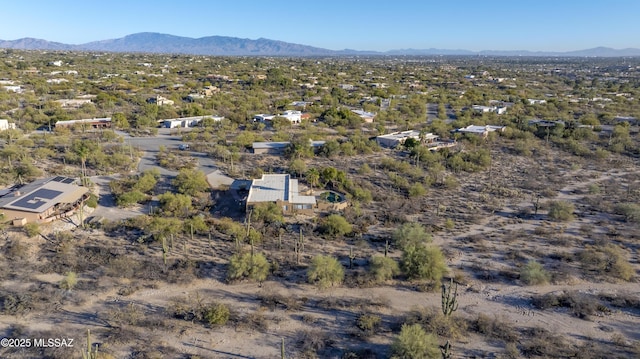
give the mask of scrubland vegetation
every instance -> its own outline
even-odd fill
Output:
[[[628,358],[640,355],[638,260],[640,184],[638,122],[640,115],[640,60],[634,59],[495,58],[230,58],[129,54],[1,51],[0,79],[19,85],[23,92],[0,91],[0,117],[16,123],[16,128],[0,132],[0,182],[7,186],[55,174],[79,178],[99,196],[96,209],[130,214],[125,219],[104,217],[78,226],[68,223],[30,224],[21,228],[3,224],[0,266],[0,330],[5,338],[73,336],[79,348],[0,348],[1,358],[67,358],[80,355],[88,328],[102,358],[193,358],[226,357],[287,358]],[[215,169],[202,167],[202,159],[214,160],[218,171],[241,182],[269,173],[288,173],[298,179],[301,189],[334,191],[345,195],[349,207],[312,216],[283,216],[279,206],[265,203],[245,212],[246,186],[210,185],[206,177]],[[457,141],[455,146],[433,151],[416,139],[393,148],[381,147],[375,136],[408,129]],[[163,119],[205,115],[225,117],[220,122],[208,117],[192,129],[159,129]],[[112,129],[54,126],[57,121],[111,116]],[[279,117],[271,123],[252,121],[256,113],[279,113],[297,109],[309,115],[297,126]],[[136,139],[169,138],[189,145],[188,152],[158,145],[154,152],[131,143]],[[252,154],[253,141],[289,141],[282,155]],[[486,137],[451,131],[471,125],[505,125],[504,131],[489,132]],[[90,95],[91,101],[76,108],[63,108],[58,100]],[[506,114],[476,113],[472,105],[506,106]],[[159,94],[175,102],[171,105],[150,104],[146,100]],[[377,113],[372,123],[366,123],[353,109]],[[188,97],[205,89],[216,89],[205,96]],[[151,157],[154,169],[138,167]],[[309,140],[326,141],[314,150]],[[63,67],[48,65],[61,59]],[[533,105],[528,99],[546,100]]]

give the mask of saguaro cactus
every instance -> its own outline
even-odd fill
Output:
[[[451,347],[452,347],[448,339],[447,341],[444,345],[440,346],[440,350],[442,355],[442,359],[448,359],[452,358]]]
[[[98,347],[97,343],[93,348],[92,350],[91,343],[90,331],[88,328],[87,333],[87,348],[86,352],[82,352],[82,355],[83,359],[97,359],[98,357]]]
[[[447,316],[451,315],[455,311],[456,311],[458,307],[457,294],[457,283],[454,282],[452,277],[449,285],[442,284],[442,294],[441,292],[442,300],[442,310],[444,315]]]

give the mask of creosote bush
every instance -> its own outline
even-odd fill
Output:
[[[558,221],[569,221],[573,219],[573,213],[575,208],[573,204],[565,201],[552,201],[549,205],[549,209],[548,214],[549,218]]]
[[[344,268],[336,258],[324,255],[318,255],[312,259],[311,265],[307,273],[307,275],[309,282],[315,284],[321,289],[325,289],[337,284],[338,285],[342,283],[344,279]]]

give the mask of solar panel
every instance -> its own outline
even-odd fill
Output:
[[[52,181],[59,182],[63,182],[63,181],[65,178],[66,177],[58,176],[54,178],[53,177]]]
[[[67,178],[63,180],[62,183],[69,184],[73,183],[76,180],[72,178]]]
[[[44,204],[49,200],[54,198],[63,193],[64,192],[47,189],[38,189],[38,190],[19,200],[12,203],[11,202],[11,206],[25,208],[34,210],[38,208]]]

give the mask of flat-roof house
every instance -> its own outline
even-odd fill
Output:
[[[395,132],[384,135],[376,136],[376,142],[381,146],[390,148],[394,148],[398,146],[403,144],[407,139],[412,138],[416,140],[420,140],[420,131],[412,130],[407,130],[409,131]]]
[[[352,110],[352,112],[356,114],[362,118],[365,123],[372,123],[374,120],[376,114],[362,110]]]
[[[204,115],[206,116],[196,116],[180,118],[165,119],[162,123],[162,127],[167,128],[189,128],[197,126],[205,118],[210,118],[216,121],[220,121],[224,119],[224,117],[218,116]]]
[[[38,180],[20,187],[16,186],[0,191],[0,211],[4,216],[5,220],[9,220],[17,224],[49,222],[58,219],[71,216],[88,196],[88,188],[76,185],[73,178],[58,176]]]
[[[276,115],[264,114],[260,114],[254,115],[253,120],[256,121],[263,122],[272,121],[276,117],[280,117],[284,118],[288,120],[293,124],[297,124],[301,123],[302,115],[301,111],[288,110],[283,113]]]
[[[173,105],[174,103],[174,101],[166,98],[162,96],[158,95],[159,96],[152,97],[148,99],[147,98],[147,103],[156,104],[159,106],[168,105]]]
[[[78,125],[85,125],[89,126],[93,128],[111,128],[111,118],[109,117],[107,118],[99,118],[87,119],[75,120],[61,121],[57,121],[54,126],[57,127],[68,127]]]
[[[530,105],[545,104],[547,101],[543,99],[527,99],[527,100]]]
[[[505,130],[505,126],[486,125],[487,126],[469,125],[469,126],[450,131],[452,132],[461,133],[466,133],[478,135],[485,137],[487,136],[489,132],[499,131],[501,132]]]
[[[315,196],[308,196],[299,194],[298,180],[293,178],[288,174],[264,174],[261,179],[253,179],[246,202],[246,207],[248,211],[255,205],[259,203],[275,203],[282,210],[284,215],[301,214],[312,214],[317,205]]]
[[[473,105],[472,108],[475,111],[481,113],[495,112],[499,115],[506,113],[507,109],[507,107],[501,106],[502,107],[494,106],[489,106]]]

